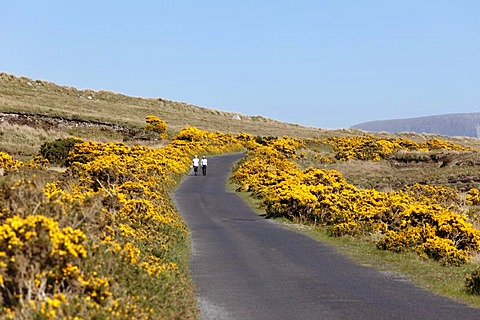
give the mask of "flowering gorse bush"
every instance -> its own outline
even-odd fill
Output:
[[[297,156],[297,149],[304,146],[304,144],[302,140],[289,138],[285,136],[285,137],[278,139],[274,139],[270,141],[267,145],[275,149],[288,158],[296,158]]]
[[[16,171],[22,164],[21,162],[13,159],[9,154],[2,152],[0,152],[0,169],[1,175],[3,175],[9,172]]]
[[[82,142],[72,146],[66,160],[67,170],[56,179],[43,184],[35,179],[13,180],[3,184],[4,192],[0,198],[0,290],[2,307],[0,315],[4,317],[83,318],[193,318],[184,304],[194,299],[193,291],[189,290],[186,264],[188,257],[184,254],[180,255],[189,244],[187,227],[171,202],[169,194],[189,167],[192,155],[196,153],[209,154],[242,150],[242,146],[233,135],[207,132],[194,128],[185,128],[165,147],[157,149],[113,143]],[[41,170],[47,164],[37,159],[38,167],[17,161],[2,153],[2,160],[7,173],[18,174],[27,169]],[[13,201],[11,196],[18,199],[26,196],[24,205]],[[185,141],[184,137],[193,133],[194,137]]]
[[[472,188],[467,192],[466,196],[466,200],[468,204],[478,206],[480,205],[480,190],[479,190],[476,188]]]
[[[240,163],[232,178],[241,190],[248,191],[261,198],[269,217],[286,217],[293,220],[327,226],[335,236],[379,234],[378,248],[396,251],[413,251],[446,264],[459,264],[468,260],[479,245],[479,234],[459,211],[461,201],[452,189],[414,184],[396,192],[382,192],[359,189],[348,183],[338,171],[313,168],[301,169],[293,160],[301,158],[300,150],[305,147],[305,141],[286,137],[259,140],[244,132],[236,136],[187,127],[179,132],[165,147],[159,149],[115,143],[79,142],[69,145],[65,172],[53,174],[48,170],[49,161],[40,156],[27,162],[17,161],[7,154],[0,152],[0,167],[4,176],[0,182],[0,317],[12,318],[194,318],[184,306],[195,297],[188,284],[186,248],[189,244],[188,231],[183,220],[175,210],[169,194],[188,169],[193,155],[223,153],[248,149],[246,158]],[[407,140],[377,140],[363,137],[328,140],[338,159],[383,159],[400,148],[411,150],[432,150],[458,147],[436,140],[419,145]],[[478,194],[473,188],[467,195],[467,200],[475,205]],[[148,118],[146,122],[155,127],[158,118]]]
[[[167,137],[166,129],[167,131],[167,126],[166,122],[162,120],[155,116],[147,116],[146,119],[146,123],[147,123],[144,128],[144,130],[153,132],[158,133],[160,138],[163,139]]]
[[[13,262],[22,259],[28,259],[31,263],[30,268],[32,269],[37,267],[41,270],[45,270],[43,264],[59,269],[54,271],[50,270],[47,274],[51,276],[58,275],[63,277],[63,269],[73,261],[86,256],[86,250],[82,244],[87,237],[80,231],[69,228],[59,228],[58,223],[52,219],[39,215],[32,215],[25,218],[16,216],[6,219],[4,223],[0,226],[0,236],[3,240],[0,244],[1,256],[2,256],[0,284],[10,288],[9,293],[14,293],[13,296],[19,295],[18,289],[25,285],[25,279],[20,279],[19,275],[36,277],[35,272],[17,269],[18,265]],[[53,277],[54,282],[49,284],[50,288],[60,280]],[[45,246],[48,250],[40,250]],[[44,290],[50,289],[45,286]],[[48,260],[54,260],[53,263]],[[18,285],[12,284],[18,282]],[[4,297],[4,301],[8,296]]]
[[[454,189],[449,187],[443,186],[433,186],[422,184],[415,183],[415,184],[408,186],[403,186],[402,191],[408,193],[417,200],[424,203],[435,203],[443,205],[447,207],[452,206],[456,206],[461,204],[461,200],[458,192]]]
[[[246,159],[240,163],[231,178],[238,186],[239,190],[249,191],[261,199],[268,217],[285,217],[296,221],[305,222],[328,226],[335,236],[351,235],[358,236],[373,234],[381,235],[376,247],[383,249],[397,251],[405,251],[410,250],[447,264],[457,265],[466,262],[480,247],[480,232],[469,223],[464,215],[457,212],[461,201],[454,190],[446,187],[436,187],[416,184],[399,191],[381,192],[374,190],[359,189],[345,181],[339,171],[311,168],[303,170],[276,149],[261,145],[256,145],[248,151]],[[375,143],[375,150],[395,150],[388,141]],[[360,138],[352,140],[358,146],[373,146]],[[354,153],[358,155],[371,153],[359,153],[358,147]],[[346,147],[342,146],[345,155],[349,152]],[[375,161],[376,157],[364,157]],[[339,140],[343,143],[347,140]]]
[[[321,142],[331,145],[337,159],[343,161],[352,159],[378,161],[387,158],[393,153],[401,150],[410,151],[434,151],[438,150],[453,151],[468,151],[472,149],[438,139],[433,139],[420,143],[416,143],[410,140],[397,138],[391,139],[382,139],[366,135],[362,136],[344,137],[340,138],[336,137],[328,137]]]

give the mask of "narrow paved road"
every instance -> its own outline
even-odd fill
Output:
[[[174,200],[179,211],[185,219],[191,232],[192,240],[191,270],[197,290],[197,295],[203,319],[350,319],[480,319],[480,311],[427,292],[414,286],[408,282],[356,264],[330,247],[256,215],[235,193],[227,192],[225,188],[226,179],[233,163],[242,158],[241,154],[209,158],[208,176],[188,176],[174,193]]]

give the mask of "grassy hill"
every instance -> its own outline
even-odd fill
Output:
[[[314,136],[323,130],[316,128],[309,128],[277,121],[260,116],[247,116],[232,112],[226,112],[192,105],[160,98],[150,98],[132,97],[108,91],[79,90],[75,88],[62,86],[50,82],[0,73],[0,112],[20,112],[28,114],[36,114],[51,117],[59,117],[69,120],[81,120],[139,129],[145,125],[145,116],[154,115],[159,117],[168,123],[170,132],[175,132],[186,126],[194,126],[202,130],[229,132],[235,133],[246,132],[256,135],[271,135]]]
[[[43,80],[35,80],[0,72],[0,150],[26,159],[37,154],[41,144],[59,138],[74,136],[82,139],[102,142],[113,141],[134,142],[151,145],[160,143],[144,134],[145,116],[155,115],[168,123],[168,133],[172,136],[186,126],[193,126],[203,130],[235,133],[246,132],[255,136],[286,136],[303,138],[335,136],[366,135],[363,131],[346,129],[336,130],[327,130],[282,122],[259,116],[250,116],[195,106],[187,103],[173,101],[161,98],[150,98],[132,97],[117,93],[106,91],[83,90],[59,85]],[[396,136],[420,141],[431,137],[405,133]],[[475,139],[468,140],[451,138],[452,141],[466,143],[475,147],[480,145]],[[385,133],[376,136],[393,136]]]
[[[247,132],[253,135],[268,136],[277,136],[314,137],[324,135],[328,130],[286,123],[259,116],[248,116],[232,112],[228,112],[196,106],[187,103],[172,101],[161,98],[150,98],[132,97],[108,91],[81,90],[71,87],[62,86],[43,80],[35,80],[0,72],[0,119],[2,134],[0,138],[1,151],[27,158],[35,155],[42,143],[69,136],[74,136],[82,139],[102,142],[111,141],[121,141],[125,142],[133,140],[152,144],[151,137],[146,137],[143,128],[145,124],[145,117],[151,115],[159,117],[168,124],[168,133],[172,136],[186,126],[193,126],[203,130],[236,133]],[[338,135],[346,134],[350,130],[337,130]]]

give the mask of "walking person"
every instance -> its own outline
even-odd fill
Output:
[[[202,171],[203,175],[206,175],[207,167],[207,160],[205,156],[203,156],[200,162],[201,168],[202,166]]]
[[[198,155],[195,155],[192,161],[192,165],[195,175],[197,175],[199,164],[199,160],[197,156]]]

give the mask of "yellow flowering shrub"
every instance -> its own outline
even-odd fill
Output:
[[[13,158],[13,157],[6,153],[2,152],[0,152],[0,169],[2,173],[2,175],[7,173],[10,172],[18,170],[18,169],[22,164],[21,162],[14,159]]]
[[[417,183],[412,185],[403,187],[402,191],[406,192],[412,195],[416,200],[424,202],[433,202],[447,206],[460,204],[460,197],[458,193],[455,189],[445,186],[433,186],[422,184]]]
[[[439,261],[440,262],[445,265],[460,265],[466,262],[470,259],[470,254],[468,251],[459,249],[456,246],[453,240],[435,236],[430,238],[429,238],[415,249],[417,251],[422,255],[425,255]]]
[[[272,217],[278,216],[285,217],[294,220],[302,220],[313,215],[317,203],[317,199],[310,191],[312,187],[300,184],[293,184],[289,179],[276,184],[274,190],[269,190],[265,193],[265,197],[263,202],[266,208],[267,216]],[[275,196],[271,196],[271,192],[276,192]]]
[[[98,157],[105,155],[111,154],[122,155],[130,153],[130,149],[125,144],[119,143],[109,143],[103,144],[91,141],[87,141],[85,142],[76,144],[70,151],[68,156],[66,160],[66,164],[70,165],[75,162],[83,163],[87,163],[94,160]]]
[[[386,250],[397,252],[402,252],[406,251],[411,248],[415,248],[422,243],[422,232],[421,228],[417,226],[417,227],[402,228],[401,230],[387,230],[384,234],[382,238],[376,243],[377,247],[381,249]]]
[[[173,313],[177,317],[192,318],[192,314],[182,314],[183,304],[194,298],[193,292],[184,289],[186,267],[184,257],[178,257],[179,249],[188,245],[188,232],[182,217],[175,211],[169,194],[188,169],[193,154],[211,154],[243,150],[242,142],[232,135],[205,131],[191,127],[184,130],[165,147],[158,149],[139,146],[129,147],[121,143],[98,143],[89,141],[73,145],[66,160],[67,169],[58,180],[39,186],[38,181],[25,179],[3,183],[0,197],[2,232],[6,233],[17,225],[16,238],[3,243],[7,251],[1,257],[0,273],[4,285],[9,284],[15,274],[28,274],[34,277],[20,283],[14,300],[3,304],[0,315],[15,317],[72,318],[76,316],[106,318],[167,318]],[[43,168],[44,160],[37,158],[29,165],[21,163],[17,166]],[[27,246],[15,247],[16,241],[25,233],[30,241]],[[3,161],[13,168],[16,162],[6,155]],[[20,197],[28,197],[27,205],[19,207]],[[28,210],[40,213],[33,218],[27,214]],[[37,221],[36,227],[29,227],[32,220]],[[9,201],[10,196],[18,197],[18,201]],[[38,271],[31,273],[22,270],[34,270],[33,264]],[[9,251],[8,245],[15,249],[15,254]],[[43,263],[37,262],[36,258],[42,259]]]
[[[277,139],[272,139],[267,145],[275,149],[284,155],[288,158],[296,158],[297,149],[300,147],[304,146],[303,141],[299,139],[295,139],[289,138],[286,135],[285,137]]]
[[[256,140],[254,136],[246,133],[241,133],[236,136],[236,140],[244,146],[247,150],[251,150],[256,148],[259,145]]]
[[[331,164],[335,163],[336,159],[332,157],[319,154],[314,154],[314,159],[315,159],[321,164]]]
[[[84,233],[79,230],[68,227],[60,228],[57,222],[52,219],[39,215],[31,215],[24,218],[14,216],[5,220],[0,227],[0,278],[0,291],[2,296],[3,306],[8,308],[16,306],[26,299],[34,301],[45,302],[44,297],[56,295],[66,290],[77,290],[84,284],[79,280],[78,274],[68,271],[73,268],[77,270],[81,259],[85,258],[87,254],[84,244],[86,237]]]
[[[391,232],[385,235],[378,243],[379,248],[386,249],[403,250],[412,249],[420,254],[440,261],[446,264],[461,264],[468,260],[471,256],[471,254],[479,249],[480,241],[480,235],[478,230],[474,228],[464,217],[436,204],[417,203],[413,203],[398,214],[401,223],[391,228]],[[415,242],[402,243],[399,239],[408,239],[414,235],[417,237]]]
[[[22,169],[39,170],[44,170],[50,167],[50,163],[47,159],[42,156],[37,156],[27,161],[22,163]]]
[[[437,150],[458,151],[469,151],[471,148],[448,142],[437,139],[431,139],[419,144],[409,140],[396,138],[392,139],[382,139],[366,135],[367,136],[339,137],[330,137],[323,140],[323,142],[332,146],[336,158],[343,161],[352,159],[377,161],[388,158],[391,154],[400,150],[413,151],[433,151]]]
[[[413,251],[446,264],[461,264],[471,258],[472,253],[480,249],[480,231],[476,229],[467,221],[466,217],[453,211],[460,203],[459,197],[453,189],[439,186],[413,185],[396,192],[381,192],[374,190],[359,189],[346,182],[338,171],[312,168],[302,170],[276,149],[257,145],[238,166],[231,179],[239,186],[239,190],[249,191],[261,198],[268,217],[283,217],[298,221],[329,226],[334,236],[361,236],[373,233],[382,235],[376,246],[381,249],[396,251]],[[383,156],[395,148],[388,142],[377,142],[373,144],[365,138],[357,137],[351,141],[344,139],[339,143],[352,144],[362,147],[353,152],[358,156],[364,157],[360,151],[373,146],[376,152],[365,151],[363,155],[374,154]],[[409,144],[402,142],[405,147]],[[367,156],[373,160],[377,158]]]
[[[468,204],[477,206],[480,205],[480,190],[479,190],[476,188],[472,188],[466,192],[466,200]]]
[[[208,136],[208,132],[199,129],[195,127],[186,127],[179,132],[175,138],[177,140],[183,140],[192,142],[197,141],[201,141],[207,138]]]
[[[167,126],[166,122],[162,120],[155,116],[147,116],[146,119],[146,123],[147,123],[144,128],[144,130],[148,131],[152,131],[156,133],[160,134],[160,138],[166,138],[166,134]]]
[[[232,176],[233,181],[239,185],[238,190],[246,191],[250,191],[259,196],[262,190],[262,189],[269,185],[273,185],[279,181],[283,180],[288,176],[295,173],[300,168],[294,163],[287,160],[286,156],[275,149],[267,146],[256,145],[256,149],[248,151],[246,155],[246,159],[242,160]]]
[[[439,150],[458,151],[470,151],[473,149],[469,147],[465,147],[454,143],[448,142],[435,138],[426,141],[420,144],[420,148],[423,148],[431,151],[434,150]]]

